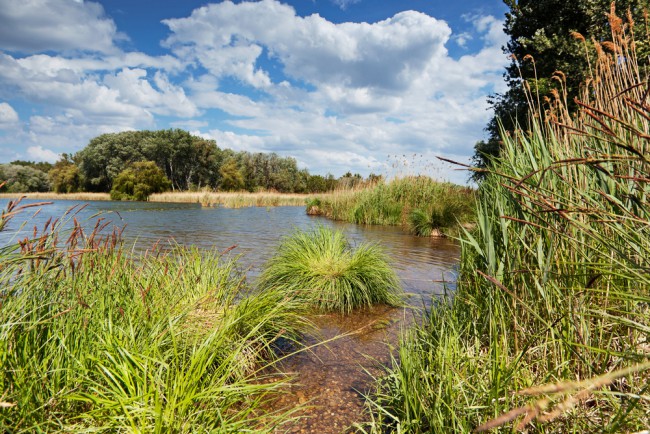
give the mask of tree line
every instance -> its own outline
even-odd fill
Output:
[[[132,199],[143,200],[152,193],[170,190],[187,191],[205,189],[228,191],[253,191],[268,190],[289,193],[312,193],[329,191],[339,187],[348,188],[366,181],[358,174],[347,173],[339,178],[329,174],[325,176],[311,174],[305,169],[299,169],[293,157],[282,157],[275,153],[262,153],[238,152],[218,147],[215,141],[202,138],[179,129],[153,131],[132,131],[104,134],[92,139],[85,148],[74,154],[63,154],[55,164],[20,161],[0,165],[0,182],[5,181],[0,191],[17,192],[52,191],[59,193],[92,192],[110,192],[113,199]],[[376,180],[377,175],[371,175],[369,179]]]

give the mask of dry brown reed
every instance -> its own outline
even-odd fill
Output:
[[[228,208],[282,206],[304,206],[306,201],[311,196],[307,194],[289,194],[273,192],[259,192],[255,193],[243,192],[200,192],[170,192],[153,194],[149,197],[149,201],[156,202],[193,203],[199,203],[203,206],[212,206],[221,205]]]
[[[34,192],[32,193],[0,193],[0,199],[16,199],[22,197],[29,199],[46,200],[63,200],[86,201],[105,201],[110,200],[110,195],[107,193],[94,193],[90,192],[70,193],[40,192]]]

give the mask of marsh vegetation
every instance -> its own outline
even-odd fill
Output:
[[[435,180],[425,176],[405,176],[386,182],[382,179],[372,184],[364,184],[358,188],[348,189],[339,189],[330,194],[316,196],[307,203],[307,213],[358,224],[386,225],[399,226],[416,235],[430,236],[435,230],[443,232],[454,231],[459,225],[473,220],[474,191],[470,188]]]
[[[296,231],[281,242],[275,255],[266,263],[258,285],[264,290],[278,291],[304,301],[307,306],[317,311],[338,311],[342,313],[350,313],[353,309],[361,307],[370,307],[376,304],[398,305],[401,300],[400,295],[401,285],[385,254],[379,245],[366,243],[353,247],[342,232],[323,226],[318,226],[310,231]]]
[[[70,214],[61,220],[50,220],[39,232],[15,245],[3,246],[0,252],[1,305],[0,310],[0,382],[3,391],[0,425],[9,432],[187,432],[206,431],[234,432],[246,429],[269,431],[290,419],[286,413],[268,414],[258,411],[261,404],[286,384],[284,378],[274,377],[273,363],[277,358],[277,340],[295,342],[308,325],[301,304],[277,291],[254,292],[247,286],[234,261],[217,254],[179,246],[167,252],[155,248],[135,257],[121,246],[119,232],[105,233],[101,220],[89,233]],[[14,201],[2,215],[3,224],[22,209]],[[67,219],[74,221],[71,231],[61,232],[61,224]],[[262,370],[272,379],[260,382]]]
[[[379,432],[480,432],[492,430],[538,432],[638,432],[648,428],[650,409],[650,348],[648,340],[650,325],[650,160],[650,109],[647,104],[648,84],[636,62],[636,52],[626,24],[611,11],[610,22],[614,41],[595,45],[597,58],[592,60],[591,76],[577,103],[581,110],[571,117],[561,93],[556,93],[548,113],[541,115],[534,89],[529,101],[534,110],[529,128],[504,135],[500,158],[492,161],[478,192],[477,228],[462,235],[461,276],[454,296],[430,311],[426,322],[405,335],[391,373],[382,379],[374,399],[375,423],[370,429]]]

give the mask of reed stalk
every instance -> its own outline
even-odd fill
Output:
[[[427,321],[404,337],[398,360],[379,384],[373,403],[375,422],[364,429],[371,431],[419,432],[640,432],[647,429],[650,410],[650,225],[650,108],[647,103],[648,80],[639,73],[633,40],[612,9],[612,41],[606,53],[597,42],[594,75],[581,95],[579,114],[571,117],[560,98],[553,101],[546,116],[533,113],[531,126],[512,135],[503,133],[503,151],[478,191],[477,228],[462,235],[461,276],[456,293],[429,313]]]

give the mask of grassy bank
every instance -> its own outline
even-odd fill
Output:
[[[246,430],[271,432],[287,420],[288,414],[265,414],[259,409],[264,400],[282,389],[283,381],[260,381],[260,372],[271,373],[278,340],[296,340],[305,326],[302,306],[277,291],[253,292],[247,288],[233,261],[208,253],[181,247],[165,254],[154,249],[142,256],[132,257],[120,246],[118,234],[85,233],[77,223],[70,233],[59,233],[58,223],[48,223],[42,233],[18,246],[0,247],[0,431],[15,433],[52,432],[235,432]],[[3,223],[18,211],[14,207],[3,214]]]
[[[417,235],[430,236],[438,230],[450,230],[459,224],[473,220],[472,212],[475,193],[472,189],[451,184],[439,182],[425,176],[410,176],[376,184],[356,190],[338,190],[330,194],[316,197],[308,202],[308,212],[334,219],[360,224],[368,224],[401,226]]]
[[[309,196],[305,194],[297,194],[265,192],[256,193],[240,192],[168,192],[150,195],[149,201],[156,202],[199,203],[205,206],[210,206],[221,205],[228,208],[257,207],[292,206],[304,206],[305,202]]]
[[[583,110],[574,118],[569,116],[560,100],[553,101],[548,124],[536,123],[512,136],[504,135],[502,153],[479,190],[476,230],[462,236],[461,278],[454,298],[430,312],[427,322],[407,335],[400,348],[399,361],[381,382],[374,400],[376,419],[370,430],[421,433],[490,431],[509,432],[640,432],[647,429],[650,416],[650,196],[650,110],[646,104],[648,88],[636,65],[634,49],[619,32],[609,55],[601,50],[594,64],[594,79],[582,95]]]

